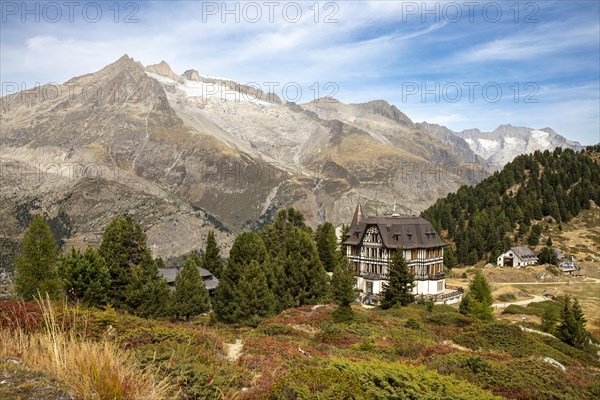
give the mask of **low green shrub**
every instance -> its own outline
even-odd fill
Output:
[[[324,363],[320,366],[314,366],[304,369],[292,371],[276,382],[270,395],[269,399],[356,399],[373,400],[377,399],[452,400],[483,400],[502,399],[469,383],[449,376],[444,376],[424,368],[395,363],[375,361],[367,362],[363,361],[353,362],[345,360],[335,360]]]

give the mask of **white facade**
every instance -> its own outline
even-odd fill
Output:
[[[512,248],[505,253],[500,255],[497,259],[497,266],[504,266],[518,268],[527,266],[537,264],[538,260],[529,249],[525,248]]]
[[[378,228],[374,226],[369,226],[361,244],[359,254],[353,254],[353,248],[349,246],[346,249],[348,259],[354,262],[356,275],[356,288],[367,294],[378,295],[383,291],[383,283],[387,282],[388,267],[390,260],[390,250],[384,247]],[[404,258],[415,274],[415,285],[413,291],[414,295],[439,295],[445,293],[445,281],[443,269],[443,249],[441,247],[432,249],[404,249]]]

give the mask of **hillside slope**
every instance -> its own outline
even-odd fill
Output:
[[[497,256],[516,243],[538,245],[540,235],[545,226],[569,221],[583,210],[589,209],[593,203],[600,204],[600,164],[598,160],[599,147],[595,146],[579,153],[558,148],[553,152],[546,151],[518,157],[501,171],[472,187],[465,186],[437,202],[421,214],[455,243],[458,263],[474,264],[481,259],[489,258],[494,263]]]

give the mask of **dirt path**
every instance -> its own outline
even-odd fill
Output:
[[[240,339],[236,339],[234,343],[227,343],[225,344],[226,348],[227,358],[230,361],[235,362],[240,356],[242,352],[243,346],[242,340]]]
[[[600,283],[600,279],[592,278],[588,277],[581,281],[559,281],[537,282],[494,282],[491,284],[500,286],[501,285],[509,286],[510,285],[562,285],[571,283],[572,285],[579,284],[591,284],[596,283],[596,284]]]
[[[548,300],[548,299],[542,296],[535,295],[532,299],[530,299],[519,301],[507,303],[496,303],[491,306],[495,308],[496,309],[501,308],[505,308],[511,305],[521,305],[521,306],[536,302],[542,302]]]

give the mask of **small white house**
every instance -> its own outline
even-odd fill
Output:
[[[521,246],[523,247],[513,247],[505,253],[500,255],[497,259],[497,265],[501,266],[512,267],[516,268],[536,264],[538,263],[538,257],[527,247]]]

